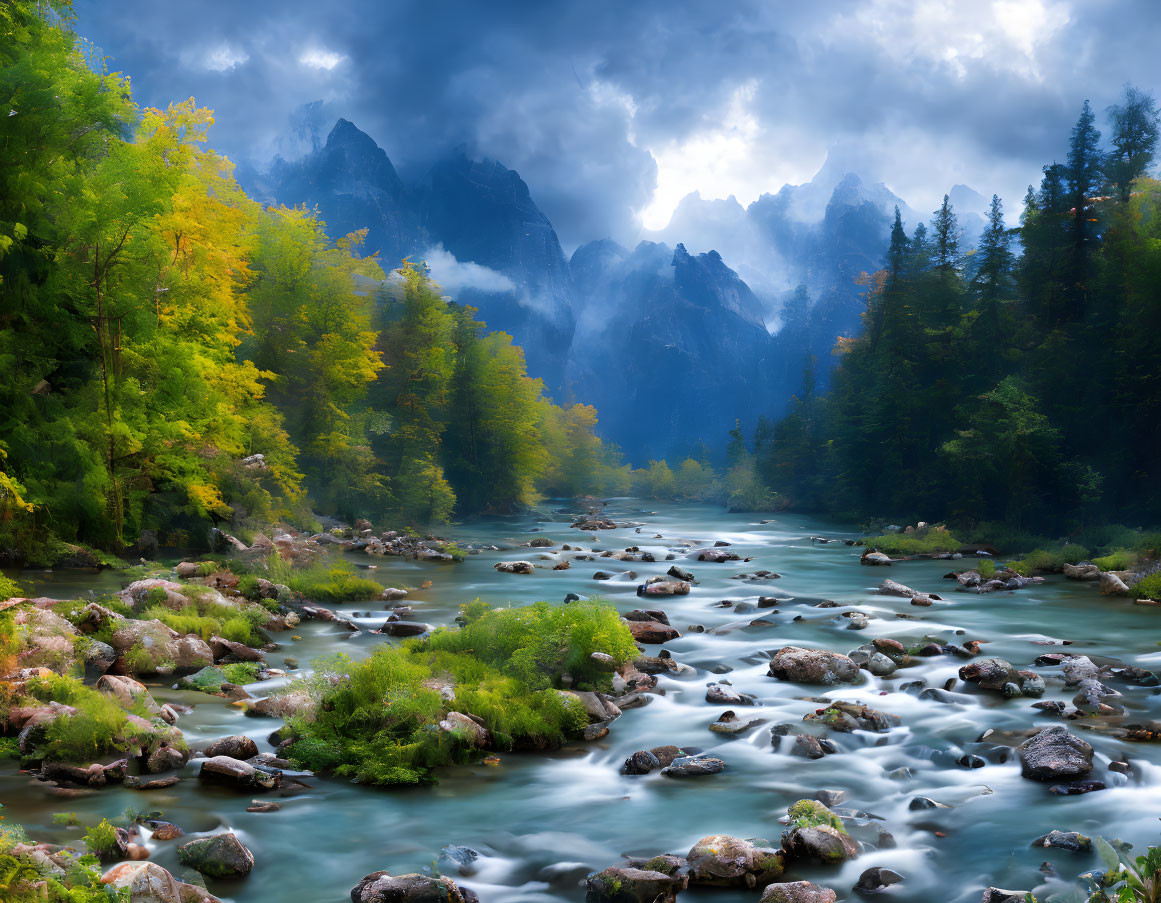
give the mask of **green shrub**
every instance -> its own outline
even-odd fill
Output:
[[[962,543],[946,530],[932,527],[926,527],[911,533],[890,533],[866,539],[864,544],[867,548],[876,549],[888,555],[929,555],[953,552],[960,548]]]
[[[77,815],[74,811],[69,813],[55,813],[53,816],[53,824],[64,827],[70,827],[78,825]]]
[[[1161,601],[1161,573],[1154,573],[1145,577],[1131,586],[1131,590],[1135,594],[1137,598],[1144,598]]]
[[[84,834],[83,841],[88,851],[103,861],[107,861],[115,857],[118,851],[118,846],[115,827],[106,819],[102,819],[100,823],[89,828]]]
[[[5,601],[13,597],[20,596],[23,594],[23,589],[19,583],[0,574],[0,601]]]
[[[367,601],[378,597],[384,588],[381,584],[358,575],[351,566],[345,563],[338,564],[325,562],[303,567],[291,566],[276,555],[270,557],[267,563],[269,579],[276,583],[285,585],[295,592],[312,601],[332,603],[355,601]]]
[[[0,759],[20,759],[19,738],[15,736],[10,737],[0,737]]]
[[[272,555],[267,562],[268,577],[276,583],[283,584],[311,601],[322,602],[360,602],[376,599],[383,590],[383,585],[359,576],[350,565],[344,562],[338,564],[325,562],[303,566],[295,566],[283,561],[278,555]]]
[[[252,601],[259,601],[261,598],[261,592],[257,576],[253,574],[243,574],[239,579],[237,590],[242,596]]]
[[[996,573],[996,567],[994,561],[987,559],[983,559],[978,562],[977,571],[982,581],[987,581],[993,579]]]
[[[1023,576],[1030,576],[1035,573],[1060,573],[1064,564],[1075,564],[1088,558],[1089,550],[1083,546],[1071,543],[1047,548],[1038,548],[1009,564],[1010,568]]]
[[[254,682],[262,668],[261,664],[254,662],[245,662],[221,665],[220,669],[227,683],[241,685]]]
[[[179,633],[184,634],[195,634],[208,641],[214,635],[252,646],[259,646],[266,642],[259,629],[270,620],[271,613],[262,606],[248,605],[244,607],[220,603],[210,594],[196,595],[191,596],[191,603],[178,611],[159,605],[153,605],[138,616],[146,620],[157,619]]]
[[[614,609],[605,603],[580,602],[557,608],[542,602],[527,608],[492,610],[478,603],[464,607],[463,628],[439,630],[429,638],[380,647],[368,658],[356,663],[343,656],[316,664],[316,674],[291,686],[323,698],[314,720],[289,719],[296,738],[289,756],[312,770],[329,770],[363,782],[385,784],[431,781],[433,768],[465,761],[479,752],[463,738],[437,728],[450,709],[477,717],[490,730],[495,748],[555,748],[579,734],[589,722],[581,702],[554,689],[564,671],[597,684],[607,684],[610,676],[595,670],[590,658],[592,651],[605,651],[621,663],[637,652],[631,636]],[[445,701],[439,690],[440,683],[454,687],[454,701]]]
[[[1101,557],[1091,559],[1102,571],[1116,571],[1127,570],[1135,566],[1138,560],[1138,554],[1123,548]]]
[[[40,702],[56,701],[76,709],[75,715],[59,717],[49,723],[29,758],[36,760],[50,759],[56,761],[87,763],[107,754],[120,751],[128,744],[145,739],[146,732],[128,720],[127,713],[113,698],[88,687],[75,678],[55,675],[45,678],[35,678],[29,681],[26,689],[31,698]],[[144,718],[149,717],[143,703],[138,701],[128,710]]]

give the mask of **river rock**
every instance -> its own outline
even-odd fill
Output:
[[[588,878],[586,903],[674,903],[677,892],[686,886],[685,879],[660,872],[629,867],[612,867]]]
[[[1076,686],[1086,680],[1099,678],[1100,669],[1086,655],[1069,656],[1063,661],[1062,668],[1067,686]]]
[[[647,774],[661,767],[660,761],[650,750],[640,750],[627,757],[622,767],[622,773],[630,775],[638,775]]]
[[[317,709],[318,703],[309,693],[299,690],[288,692],[251,701],[246,704],[245,713],[254,716],[284,718],[295,716],[309,718],[313,716]]]
[[[274,789],[281,784],[280,777],[262,772],[246,762],[224,755],[219,755],[202,760],[199,778],[205,781],[227,785],[239,790]]]
[[[678,565],[673,565],[667,570],[667,575],[676,579],[682,581],[692,584],[696,582],[694,574],[689,570]]]
[[[1072,580],[1094,581],[1100,579],[1101,572],[1098,566],[1089,562],[1083,562],[1076,565],[1065,563],[1062,568],[1063,575]]]
[[[177,856],[180,863],[195,870],[204,875],[215,878],[238,878],[248,876],[254,865],[254,857],[248,848],[239,841],[235,834],[229,832],[208,837],[192,840],[177,847]]]
[[[699,754],[698,755],[684,756],[674,759],[672,763],[662,769],[661,774],[670,777],[683,778],[717,774],[724,770],[726,766],[724,760],[711,756]]]
[[[896,715],[879,711],[855,702],[835,701],[826,707],[807,714],[803,720],[817,722],[840,732],[850,732],[861,730],[883,733],[901,724],[901,719]]]
[[[758,717],[740,718],[732,711],[726,711],[716,721],[710,724],[709,730],[716,733],[733,735],[743,733],[758,725],[764,723],[766,719]]]
[[[1076,832],[1065,832],[1058,830],[1054,830],[1032,841],[1032,846],[1038,848],[1050,848],[1061,849],[1073,852],[1087,852],[1091,850],[1092,842],[1090,837]]]
[[[149,715],[162,718],[172,724],[175,719],[172,715],[168,717],[143,684],[129,677],[107,674],[99,678],[95,686],[98,691],[113,697],[122,707],[128,709],[139,703]]]
[[[701,561],[713,563],[720,563],[733,560],[739,560],[739,556],[735,553],[728,552],[720,548],[704,549],[698,554],[697,559]]]
[[[755,697],[740,692],[726,684],[714,682],[707,685],[706,701],[715,704],[749,706],[754,704]]]
[[[665,596],[688,595],[691,588],[690,583],[683,581],[663,581],[639,585],[637,589],[637,596]]]
[[[133,582],[118,594],[130,607],[137,608],[148,598],[160,597],[163,593],[165,606],[178,611],[189,604],[189,599],[186,594],[186,587],[179,583],[162,579],[149,578]]]
[[[819,886],[808,881],[793,882],[772,884],[766,887],[762,894],[759,903],[834,903],[837,899],[835,891]]]
[[[101,879],[101,883],[119,890],[128,889],[130,903],[221,903],[218,899],[203,888],[177,881],[167,870],[153,862],[130,862],[118,863],[108,870]]]
[[[662,644],[681,637],[680,632],[670,625],[657,621],[635,621],[625,620],[635,641],[644,644]]]
[[[254,740],[244,735],[233,735],[211,741],[204,751],[204,755],[209,758],[223,756],[238,760],[250,759],[258,754],[258,749]]]
[[[1007,890],[994,887],[989,887],[984,890],[980,903],[1024,903],[1032,893],[1030,891],[1018,890]]]
[[[1055,781],[1086,776],[1093,768],[1093,749],[1090,744],[1071,734],[1063,725],[1053,725],[1043,730],[1020,745],[1018,751],[1024,778],[1044,781]]]
[[[838,683],[851,683],[858,679],[859,668],[848,656],[824,650],[787,646],[776,652],[770,663],[768,674],[778,679],[800,683],[828,685]]]
[[[488,730],[469,716],[459,712],[451,711],[439,723],[439,729],[458,738],[463,744],[479,748],[487,748],[490,744],[490,734]]]
[[[350,893],[351,903],[478,903],[478,899],[474,892],[460,887],[449,878],[415,874],[392,876],[385,870],[365,876]]]
[[[527,575],[534,573],[534,566],[532,562],[526,561],[513,561],[511,562],[499,562],[494,565],[494,569],[502,573],[523,574]]]
[[[809,827],[794,827],[782,836],[782,847],[789,859],[819,862],[823,864],[835,864],[858,857],[858,849],[853,839],[847,834],[830,825],[824,825]]]
[[[692,885],[702,885],[753,888],[767,886],[781,876],[784,870],[784,858],[782,852],[754,842],[727,835],[712,835],[700,839],[690,850],[687,858],[689,867],[688,881]]]
[[[892,562],[889,556],[881,552],[875,551],[865,551],[860,558],[860,564],[870,566],[891,566]]]
[[[876,893],[903,881],[904,877],[898,873],[888,868],[878,867],[872,867],[863,872],[853,889],[865,893]]]
[[[264,662],[264,655],[260,650],[252,648],[246,645],[217,636],[213,636],[208,643],[215,663],[226,662]]]
[[[1011,683],[1019,686],[1021,679],[1015,667],[1003,660],[996,658],[988,658],[975,661],[959,669],[959,678],[965,681],[977,683],[980,688],[985,689],[1002,691],[1005,685]]]
[[[1114,595],[1121,596],[1128,595],[1129,589],[1125,583],[1118,575],[1108,572],[1102,572],[1100,575],[1100,591],[1101,595]]]

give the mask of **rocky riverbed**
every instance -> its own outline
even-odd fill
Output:
[[[190,753],[158,754],[156,772],[129,780],[64,773],[21,774],[10,760],[0,765],[0,797],[7,820],[23,824],[35,840],[79,846],[80,833],[52,815],[69,812],[86,825],[133,810],[141,823],[125,841],[139,858],[114,866],[127,881],[180,882],[225,900],[290,903],[329,900],[448,899],[495,901],[709,899],[725,902],[859,900],[867,893],[905,902],[1004,900],[988,887],[1034,891],[1042,901],[1099,864],[1092,841],[1099,836],[1131,842],[1139,852],[1156,843],[1161,705],[1152,671],[1161,664],[1152,623],[1158,609],[1100,593],[1099,582],[1055,576],[979,593],[972,580],[945,577],[974,570],[976,559],[896,561],[887,569],[861,566],[856,533],[801,517],[762,518],[695,506],[663,506],[620,500],[578,519],[570,507],[458,527],[455,548],[373,533],[319,544],[405,596],[341,605],[300,599],[265,656],[265,679],[215,697],[183,687],[176,672],[139,674],[151,701],[182,736]],[[657,680],[650,692],[617,698],[635,688],[617,684],[590,739],[551,753],[482,752],[476,764],[442,770],[435,786],[378,789],[299,771],[278,756],[278,717],[246,717],[244,703],[277,695],[324,655],[366,656],[376,646],[453,621],[460,604],[477,597],[494,604],[564,601],[570,595],[611,599],[643,649],[633,669]],[[22,574],[36,595],[69,599],[120,588],[112,574]],[[245,660],[244,649],[186,644],[159,664],[190,654],[188,665]],[[138,688],[106,678],[105,692],[132,698]]]

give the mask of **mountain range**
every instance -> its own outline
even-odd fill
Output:
[[[277,157],[265,172],[242,175],[247,189],[262,202],[317,207],[332,238],[366,228],[363,253],[377,252],[387,270],[405,258],[426,260],[435,279],[455,301],[475,306],[489,327],[509,333],[524,349],[530,375],[540,377],[557,401],[595,404],[603,437],[619,444],[636,465],[661,457],[679,458],[699,447],[719,448],[737,418],[748,432],[761,414],[778,417],[800,386],[805,366],[815,359],[823,383],[836,337],[856,331],[864,304],[856,277],[880,267],[895,205],[912,224],[919,218],[881,182],[867,184],[838,159],[829,159],[811,182],[766,194],[745,208],[734,199],[706,201],[693,193],[680,203],[667,227],[630,249],[605,238],[580,246],[567,259],[553,227],[518,174],[493,160],[473,160],[462,148],[434,161],[420,178],[405,183],[383,149],[350,121],[340,118],[322,143],[315,137],[308,152],[292,162]],[[955,186],[967,232],[977,234],[984,200],[965,186]]]

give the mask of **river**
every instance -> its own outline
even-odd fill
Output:
[[[977,902],[985,885],[1046,891],[1039,867],[1048,859],[1065,879],[1099,865],[1094,855],[1031,848],[1033,839],[1054,829],[1121,838],[1141,848],[1160,841],[1161,785],[1158,748],[1069,725],[1097,749],[1093,778],[1107,782],[1108,790],[1064,798],[1021,776],[1016,757],[977,739],[989,727],[1001,733],[1058,723],[1022,698],[1008,700],[957,684],[952,703],[923,699],[902,685],[921,680],[936,688],[955,677],[964,660],[940,655],[886,678],[823,691],[767,677],[767,652],[790,643],[846,652],[881,635],[911,643],[927,635],[947,642],[986,641],[985,652],[1027,669],[1049,641],[1073,641],[1068,651],[1150,668],[1161,665],[1155,610],[1100,597],[1094,586],[1057,578],[1018,592],[981,595],[953,592],[946,561],[903,562],[889,569],[859,567],[859,548],[813,542],[809,537],[855,538],[851,529],[802,516],[730,514],[717,507],[613,500],[607,514],[643,525],[601,532],[595,544],[547,506],[519,517],[474,522],[444,531],[458,539],[505,546],[448,566],[345,553],[385,585],[432,586],[410,593],[417,620],[450,624],[460,603],[477,597],[497,604],[562,601],[566,593],[601,594],[625,611],[639,606],[635,585],[668,569],[670,552],[699,579],[689,596],[652,600],[684,635],[664,647],[696,673],[659,678],[660,695],[614,722],[606,739],[548,754],[503,754],[499,763],[444,771],[435,786],[381,790],[317,776],[305,778],[312,792],[280,798],[280,812],[246,813],[249,797],[198,785],[194,762],[174,788],[146,793],[115,787],[63,796],[0,762],[0,795],[8,821],[22,823],[37,840],[79,844],[79,829],[54,825],[52,813],[75,812],[82,823],[134,811],[160,811],[189,834],[234,830],[258,862],[243,883],[209,882],[215,895],[241,903],[339,903],[363,875],[383,868],[397,874],[436,867],[442,847],[461,844],[481,853],[474,875],[460,877],[446,860],[437,867],[493,903],[583,900],[583,875],[619,863],[623,854],[685,853],[700,836],[721,833],[778,840],[787,806],[822,789],[847,791],[842,805],[878,816],[897,843],[836,868],[795,871],[791,879],[814,879],[846,899],[863,869],[884,865],[906,876],[886,897],[908,903]],[[901,717],[902,725],[885,734],[833,734],[841,752],[812,761],[771,746],[769,727],[819,709],[818,696],[856,700]],[[156,699],[196,705],[178,724],[191,745],[228,734],[248,734],[266,751],[277,720],[248,718],[221,699],[150,684]],[[665,744],[700,747],[728,763],[719,775],[687,779],[621,775],[620,764],[633,751]],[[357,658],[389,639],[365,631],[353,637],[333,623],[305,622],[267,659],[277,667],[287,655],[304,663],[339,650]],[[556,558],[565,542],[601,550],[636,545],[655,554],[658,562],[579,561],[563,572],[541,567],[531,576],[495,572],[497,560]],[[705,702],[705,685],[721,678],[757,698],[758,708],[738,710],[769,721],[741,736],[726,738],[707,729],[725,707]],[[58,596],[111,588],[117,577],[64,572],[25,576],[34,593]],[[1158,690],[1118,684],[1131,722],[1161,717]],[[751,562],[704,563],[688,558],[679,541],[725,542]],[[886,576],[948,600],[926,609],[873,591]],[[690,888],[682,900],[757,903],[758,892]],[[725,599],[754,602],[760,594],[795,600],[744,615],[716,604]],[[362,626],[379,626],[383,602],[340,607]],[[146,841],[154,860],[181,876],[172,843]],[[1049,682],[1044,699],[1072,700],[1056,668],[1037,669]],[[768,583],[747,583],[730,577],[761,568],[783,575]],[[842,613],[856,608],[870,617],[865,630],[850,630]],[[592,573],[630,569],[641,578],[595,582]],[[1134,767],[1130,776],[1107,772],[1108,761],[1128,755]],[[972,770],[955,764],[964,753],[983,754],[989,764]],[[555,541],[553,550],[519,548],[538,535]],[[911,810],[915,797],[929,797],[949,808]],[[247,688],[257,697],[277,685],[269,682]],[[825,598],[840,607],[816,607]]]

